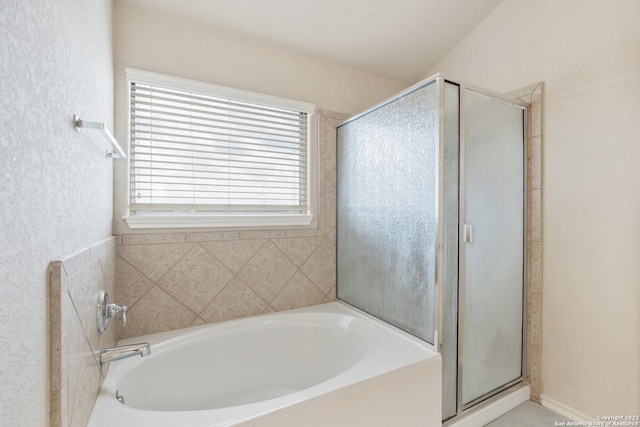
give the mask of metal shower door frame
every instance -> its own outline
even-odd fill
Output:
[[[457,328],[456,343],[456,413],[452,419],[456,418],[465,412],[472,411],[492,402],[492,397],[513,386],[526,380],[526,364],[527,360],[526,349],[526,315],[528,279],[525,274],[528,269],[527,242],[528,217],[527,212],[528,189],[527,178],[528,129],[527,116],[528,103],[470,84],[449,78],[440,72],[422,80],[399,93],[344,121],[340,126],[344,125],[430,84],[435,84],[439,106],[436,129],[437,128],[435,184],[437,191],[435,203],[435,219],[437,241],[435,245],[435,285],[434,336],[433,349],[442,353],[443,341],[450,338],[443,335],[444,296],[445,292],[443,283],[445,266],[444,251],[445,238],[444,229],[445,220],[444,179],[445,121],[444,112],[446,84],[452,84],[459,87],[458,109],[459,117],[459,155],[458,236],[458,255],[457,300],[458,304],[456,308]],[[465,161],[464,157],[465,139],[464,98],[466,90],[507,103],[524,110],[523,115],[523,262],[521,373],[520,377],[464,405],[462,395],[462,357],[464,349],[462,339],[464,327],[462,319],[464,319],[465,275],[464,266],[465,256],[461,238],[464,234],[464,222],[465,202],[463,197],[465,189],[464,182]],[[337,250],[341,247],[338,241]]]
[[[528,128],[527,117],[527,111],[529,105],[519,100],[510,98],[474,85],[452,81],[450,82],[459,85],[459,139],[459,224],[458,295],[458,325],[457,348],[458,352],[457,363],[457,416],[509,388],[526,380],[526,332],[527,282],[528,260],[526,255],[528,222],[527,207],[528,194],[527,177]],[[465,198],[466,190],[465,181],[466,161],[465,156],[466,140],[464,102],[467,90],[477,94],[501,101],[523,110],[523,133],[522,138],[523,162],[522,166],[523,186],[523,217],[522,244],[523,248],[522,295],[522,338],[521,361],[521,376],[465,404],[463,400],[463,382],[464,326],[465,280],[466,276],[465,265],[465,247],[464,242],[466,238],[465,221],[466,207]]]

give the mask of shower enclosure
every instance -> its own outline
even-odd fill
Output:
[[[443,355],[443,419],[448,419],[523,380],[524,360],[523,341],[525,201],[525,106],[496,94],[436,75],[410,88],[387,101],[349,119],[338,128],[337,204],[338,298],[412,334],[431,344]]]

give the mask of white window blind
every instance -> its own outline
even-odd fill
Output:
[[[130,81],[130,214],[204,212],[306,214],[308,207],[308,169],[307,112],[188,90],[136,81]]]

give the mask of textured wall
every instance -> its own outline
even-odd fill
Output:
[[[638,53],[640,3],[636,0],[619,0],[614,4],[593,0],[536,1],[506,0],[429,72],[439,71],[502,92],[544,80],[543,158],[544,170],[541,195],[544,228],[541,233],[543,270],[542,281],[542,329],[541,401],[576,417],[590,419],[609,414],[639,414],[640,407],[640,264],[637,257],[640,252],[640,189],[638,129],[637,119],[640,115],[640,57]]]
[[[160,234],[118,235],[117,280],[118,302],[131,308],[128,314],[130,320],[126,327],[119,329],[119,338],[134,336],[317,304],[335,299],[335,265],[336,135],[335,128],[347,116],[320,110],[315,115],[319,156],[318,163],[319,176],[318,227],[311,229],[280,229],[252,231],[189,232]]]
[[[49,365],[50,383],[50,427],[84,427],[87,423],[108,366],[101,367],[99,359],[99,349],[115,345],[116,332],[115,319],[111,320],[103,334],[98,333],[96,325],[96,297],[102,289],[107,291],[112,299],[115,295],[115,237],[111,237],[70,255],[59,261],[53,261],[49,266],[50,361]]]
[[[105,147],[102,136],[88,131],[76,133],[71,126],[74,112],[88,120],[105,121],[113,128],[113,83],[111,21],[112,3],[108,0],[85,2],[65,0],[0,1],[0,243],[0,299],[3,308],[0,322],[0,426],[48,426],[48,332],[47,267],[49,262],[110,236],[112,223],[112,163],[104,159]]]

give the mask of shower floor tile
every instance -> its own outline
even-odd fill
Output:
[[[538,427],[555,426],[557,422],[566,422],[571,420],[551,410],[531,401],[527,401],[485,426],[486,427]]]

